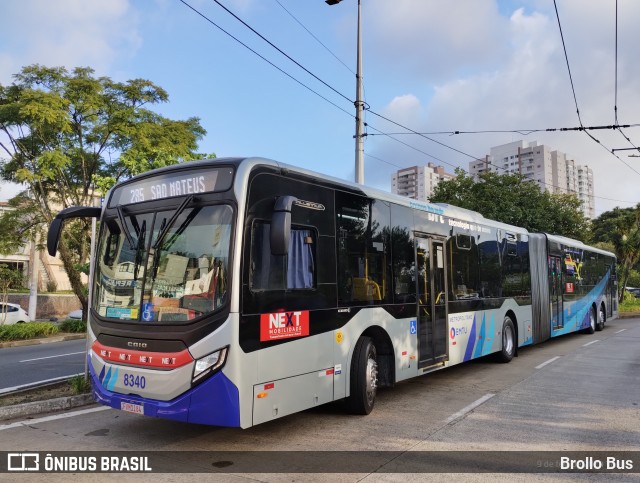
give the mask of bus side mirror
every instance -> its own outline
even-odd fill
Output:
[[[87,207],[79,206],[64,209],[57,214],[49,227],[47,241],[47,248],[49,255],[54,256],[56,255],[57,249],[64,220],[71,218],[75,218],[92,217],[99,218],[101,214],[102,209],[98,207]]]
[[[291,230],[291,211],[293,203],[297,201],[297,197],[287,195],[281,196],[275,202],[271,221],[270,234],[270,245],[272,255],[277,256],[287,255]]]

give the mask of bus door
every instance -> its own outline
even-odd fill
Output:
[[[418,339],[419,367],[425,367],[446,360],[447,356],[447,307],[446,300],[445,247],[444,238],[436,237],[430,237],[416,234],[415,238],[416,256],[416,288],[418,308]]]
[[[563,327],[563,322],[562,281],[562,258],[555,256],[549,256],[549,290],[551,306],[551,325],[553,329],[557,329]]]

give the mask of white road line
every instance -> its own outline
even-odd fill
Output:
[[[35,419],[26,420],[9,424],[4,425],[0,425],[0,431],[10,429],[21,427],[34,425],[35,424],[73,417],[85,414],[107,410],[113,408],[103,406],[93,408],[66,413],[54,415],[46,417]]]
[[[621,333],[622,332],[626,330],[627,329],[622,329],[617,331],[616,330],[615,334]]]
[[[78,352],[63,354],[38,358],[36,358],[18,361],[21,363],[41,360],[47,359],[60,357],[72,355],[83,354],[87,352],[85,351],[82,351]]]
[[[599,342],[599,340],[595,340],[593,341],[583,345],[582,347],[586,347],[595,343]]]
[[[495,394],[489,393],[484,396],[454,414],[445,420],[445,423],[448,424],[462,417],[491,398],[495,396]]]
[[[551,363],[560,358],[560,356],[556,356],[544,362],[537,366],[535,366],[535,369],[540,369],[545,366]]]
[[[10,392],[17,391],[22,389],[26,389],[37,385],[51,383],[68,379],[74,376],[83,375],[83,373],[76,374],[71,374],[66,376],[62,376],[50,379],[24,384],[25,385],[16,386],[0,389],[0,395]]]

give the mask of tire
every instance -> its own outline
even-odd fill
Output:
[[[596,316],[595,309],[592,307],[589,312],[589,327],[584,331],[588,334],[594,334],[596,329]]]
[[[367,337],[361,337],[357,342],[354,350],[350,374],[350,395],[347,400],[347,409],[351,414],[367,415],[373,410],[377,389],[377,353],[376,348],[371,338]]]
[[[498,361],[505,363],[511,362],[515,354],[516,344],[515,333],[515,327],[513,322],[509,316],[505,316],[502,329],[502,348],[498,355]]]
[[[605,308],[603,304],[602,303],[598,312],[598,318],[596,326],[596,331],[602,331],[604,328],[606,317]]]

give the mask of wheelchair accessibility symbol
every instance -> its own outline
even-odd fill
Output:
[[[410,334],[414,335],[415,334],[417,333],[417,324],[416,320],[411,320],[410,323]]]
[[[153,312],[154,307],[152,303],[144,303],[143,305],[142,320],[148,322],[153,320],[154,314],[154,310]]]

